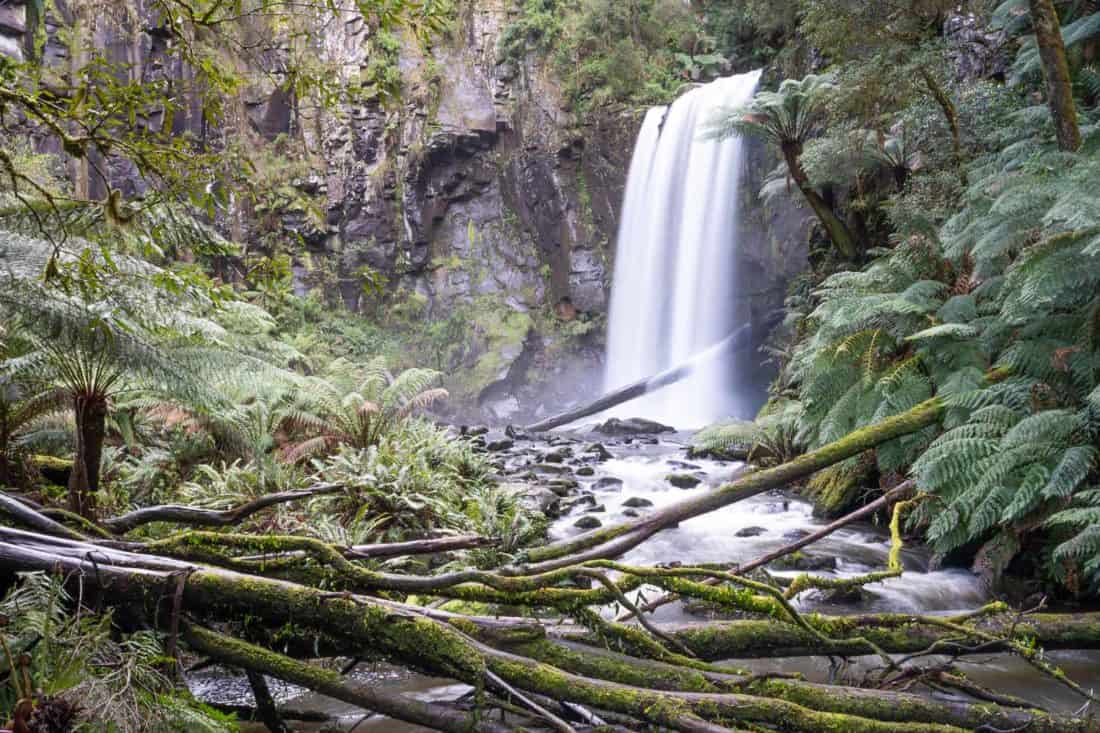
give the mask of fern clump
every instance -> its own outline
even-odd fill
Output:
[[[1100,173],[1100,129],[1084,126],[1085,145],[1079,153],[1061,152],[1049,139],[1047,118],[1025,107],[1012,115],[998,142],[970,164],[962,208],[936,231],[913,231],[857,272],[840,272],[825,279],[807,299],[791,303],[805,335],[791,348],[778,384],[800,402],[799,436],[808,447],[817,447],[937,394],[949,406],[945,423],[890,442],[876,450],[867,481],[911,473],[920,489],[935,496],[914,514],[938,552],[974,548],[1008,532],[1013,549],[1024,547],[1029,538],[1046,545],[1050,576],[1079,588],[1098,581],[1100,536],[1091,526],[1100,426],[1100,209],[1090,191]],[[810,491],[832,503],[846,496],[853,466],[824,471],[812,480]]]

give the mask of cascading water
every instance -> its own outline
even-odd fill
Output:
[[[734,328],[738,195],[743,145],[741,139],[704,140],[704,129],[720,109],[747,103],[757,89],[760,71],[717,80],[689,91],[668,107],[651,108],[644,120],[631,161],[617,243],[611,301],[605,386],[609,391],[646,377],[687,360],[726,337]],[[681,428],[698,427],[737,410],[736,395],[732,394],[729,365],[718,359],[702,365],[688,379],[626,405],[625,412],[660,420]]]

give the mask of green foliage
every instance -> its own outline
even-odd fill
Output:
[[[331,451],[340,445],[363,449],[376,445],[386,434],[394,430],[417,411],[447,397],[447,390],[432,387],[442,376],[433,370],[415,368],[406,370],[395,377],[386,370],[384,358],[377,358],[362,366],[343,360],[337,360],[330,364],[324,378],[303,378],[292,404],[285,409],[280,427],[297,436],[282,449],[285,460],[294,462]]]
[[[498,56],[522,63],[531,52],[549,56],[563,81],[563,89],[568,100],[579,114],[612,102],[640,104],[668,102],[683,84],[720,68],[725,62],[724,57],[715,51],[714,40],[701,31],[698,19],[681,3],[671,0],[630,0],[626,3],[607,0],[525,0],[519,18],[504,28],[498,46]]]
[[[692,439],[692,451],[696,454],[707,454],[728,458],[742,457],[748,462],[761,466],[777,465],[793,458],[802,451],[797,429],[802,407],[798,402],[780,399],[770,401],[761,411],[755,421],[727,421],[708,426],[694,435]]]
[[[782,82],[777,91],[760,90],[749,104],[742,108],[724,110],[713,120],[708,131],[709,135],[718,139],[734,136],[750,136],[762,138],[780,147],[787,145],[800,145],[806,142],[821,124],[825,101],[836,88],[829,76],[809,75],[801,79],[789,79]]]
[[[918,224],[892,213],[906,235],[859,272],[841,272],[826,278],[800,312],[806,335],[794,347],[779,383],[794,391],[802,407],[800,434],[811,448],[938,394],[946,398],[950,410],[942,430],[931,428],[879,447],[874,458],[879,476],[911,471],[921,488],[937,498],[916,513],[930,540],[942,553],[981,542],[1005,528],[1019,535],[1036,534],[1050,542],[1050,574],[1073,589],[1097,581],[1096,546],[1088,521],[1100,423],[1095,405],[1100,373],[1096,336],[1100,274],[1100,211],[1086,193],[1100,171],[1095,128],[1085,126],[1086,145],[1081,153],[1067,155],[1052,145],[1046,111],[1025,109],[1001,118],[1002,126],[987,137],[988,150],[969,166],[970,183],[955,214],[937,230],[932,219]],[[838,477],[818,477],[820,488],[836,488]],[[914,194],[912,187],[895,199],[903,207]]]
[[[314,460],[315,480],[340,484],[345,487],[346,495],[315,500],[310,510],[334,515],[340,519],[323,525],[322,538],[335,541],[339,538],[354,539],[358,542],[395,540],[425,537],[435,532],[483,531],[494,521],[489,512],[469,513],[467,504],[491,489],[491,467],[485,455],[476,451],[468,442],[454,438],[427,423],[413,420],[368,448],[341,447],[332,457]]]
[[[123,635],[114,630],[110,615],[97,615],[85,607],[71,613],[75,600],[65,592],[61,577],[29,572],[19,576],[19,581],[0,603],[0,613],[8,622],[0,632],[4,642],[0,670],[10,671],[14,654],[26,653],[30,661],[26,677],[19,673],[8,674],[0,693],[0,720],[9,719],[16,702],[23,697],[34,701],[36,708],[76,710],[76,723],[82,729],[144,732],[199,731],[206,733],[226,733],[238,729],[231,720],[197,703],[185,688],[181,690],[172,682],[171,668],[177,661],[167,657],[156,633],[144,631]],[[107,701],[111,704],[95,705],[89,701]]]

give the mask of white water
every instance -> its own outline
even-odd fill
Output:
[[[616,250],[610,314],[605,389],[618,388],[685,361],[726,337],[738,324],[734,322],[735,270],[738,200],[743,142],[737,138],[717,141],[703,139],[704,128],[721,108],[745,104],[755,93],[760,71],[717,80],[688,92],[669,106],[649,110],[638,136],[630,168]],[[628,404],[622,409],[631,416],[644,416],[683,428],[698,427],[737,411],[728,365],[717,359],[700,367],[689,379]]]

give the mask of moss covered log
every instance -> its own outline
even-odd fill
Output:
[[[919,652],[935,642],[950,644],[951,653],[967,653],[967,648],[983,642],[979,637],[966,637],[922,617],[912,615],[885,613],[855,616],[803,615],[803,619],[832,640],[827,642],[794,625],[765,620],[741,620],[684,626],[664,629],[703,659],[719,660],[724,659],[834,655],[857,655],[867,653],[857,642],[842,641],[852,637],[864,637],[892,655]],[[984,632],[1007,635],[1011,629],[1014,639],[1050,650],[1065,649],[1100,649],[1100,613],[1054,614],[1035,614],[1020,618],[1016,614],[1000,613],[983,619],[975,625]],[[573,639],[591,638],[587,632],[565,632],[564,637]],[[1003,650],[1006,644],[982,646],[981,652]]]
[[[300,662],[269,650],[193,624],[183,626],[184,641],[195,651],[227,665],[253,671],[304,687],[331,698],[398,719],[451,733],[468,733],[472,731],[485,731],[489,733],[509,733],[517,729],[457,709],[447,705],[425,702],[403,695],[379,691],[369,685],[351,686],[335,671]]]
[[[943,732],[969,729],[944,720],[957,720],[957,713],[936,720],[881,720],[878,699],[848,698],[842,710],[818,709],[813,705],[826,706],[827,696],[797,690],[805,700],[794,701],[795,692],[779,690],[790,699],[738,691],[721,672],[684,669],[681,678],[701,671],[689,686],[704,691],[655,689],[652,682],[626,685],[615,680],[614,666],[604,670],[605,679],[581,675],[537,659],[508,652],[476,639],[483,631],[473,619],[429,613],[401,604],[344,593],[332,593],[265,578],[118,551],[103,552],[94,569],[86,565],[87,544],[6,530],[0,549],[0,568],[55,570],[81,577],[88,592],[110,591],[101,595],[105,604],[125,606],[131,614],[143,612],[147,619],[169,627],[173,613],[165,613],[164,606],[180,586],[180,610],[213,621],[238,621],[275,628],[292,628],[327,633],[349,651],[384,657],[411,668],[480,686],[490,672],[519,689],[679,730],[698,731],[725,725],[788,725],[806,731],[928,731]],[[258,662],[251,647],[241,642],[224,645],[239,663],[266,664],[283,675],[321,687],[335,683],[279,657],[261,654]],[[1057,720],[1055,730],[1091,730],[1074,722]],[[599,667],[578,663],[593,676]],[[564,665],[570,658],[559,656],[554,661]],[[702,682],[720,689],[706,692]]]

